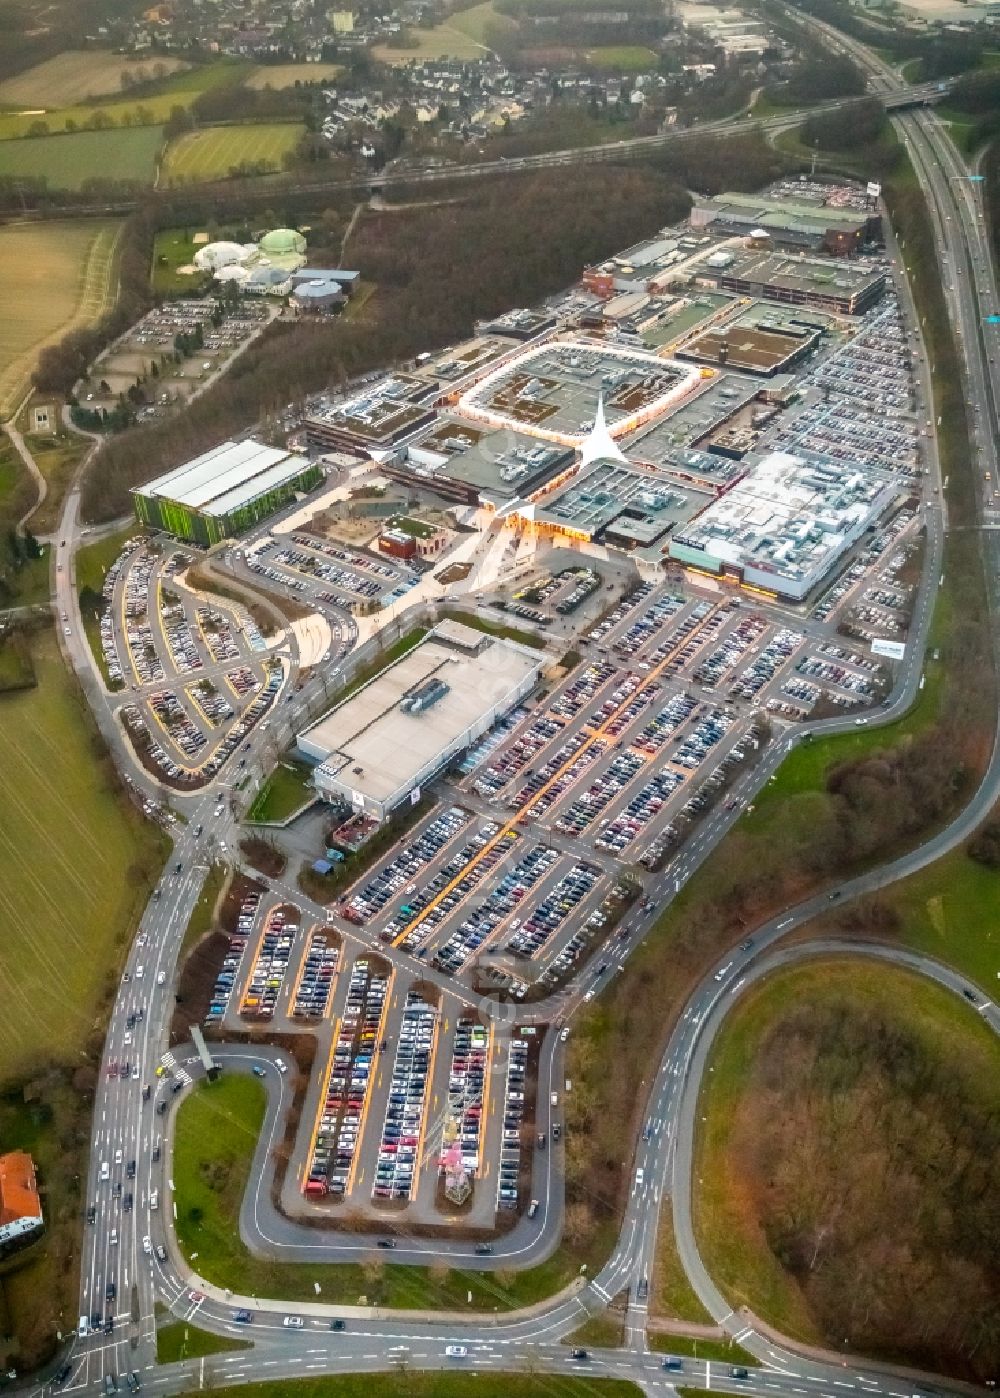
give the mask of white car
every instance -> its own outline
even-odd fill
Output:
[[[118,1234],[116,1229],[112,1229],[110,1233],[109,1242],[111,1246],[117,1246],[118,1242]]]
[[[289,1315],[284,1317],[283,1324],[286,1328],[295,1328],[293,1329],[303,1328],[304,1324],[303,1318],[298,1315]]]
[[[115,1150],[114,1163],[117,1165],[121,1165],[123,1158],[123,1153],[121,1147]]]
[[[151,1239],[149,1235],[145,1235],[142,1240],[142,1247],[144,1254],[151,1255],[152,1251]]]
[[[275,1064],[281,1074],[287,1074],[287,1066],[281,1058],[275,1058]]]
[[[641,1186],[644,1182],[644,1171],[643,1167],[637,1167],[635,1175],[635,1182],[636,1186]]]
[[[135,976],[137,980],[142,979],[144,974],[144,965],[139,964],[136,969]]]
[[[446,1356],[452,1358],[465,1358],[468,1354],[468,1350],[467,1346],[461,1345],[448,1345],[445,1351]]]

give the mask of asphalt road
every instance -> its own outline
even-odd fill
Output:
[[[206,1370],[214,1382],[399,1367],[436,1368],[460,1362],[470,1369],[563,1370],[572,1362],[554,1342],[619,1291],[649,1275],[659,1213],[670,1185],[678,1247],[701,1297],[725,1327],[762,1360],[747,1382],[729,1378],[725,1367],[685,1361],[684,1381],[736,1392],[813,1394],[842,1398],[845,1389],[904,1398],[909,1384],[870,1365],[819,1363],[772,1346],[731,1312],[699,1262],[690,1221],[690,1157],[698,1083],[710,1042],[736,987],[808,948],[769,952],[770,944],[829,905],[828,897],[818,895],[754,933],[753,945],[712,972],[692,996],[657,1072],[650,1098],[650,1135],[635,1152],[644,1180],[633,1189],[617,1246],[599,1275],[524,1315],[490,1321],[349,1314],[346,1333],[330,1334],[328,1318],[346,1308],[295,1306],[306,1320],[301,1331],[284,1327],[285,1305],[255,1301],[254,1360],[240,1353],[154,1370],[154,1303],[157,1296],[207,1329],[231,1330],[233,1299],[202,1286],[203,1300],[189,1297],[193,1278],[172,1249],[163,1265],[143,1252],[141,1239],[149,1235],[153,1245],[170,1237],[169,1187],[149,1156],[165,1117],[155,1115],[155,1102],[171,1088],[161,1081],[150,1104],[141,1104],[142,1084],[153,1084],[168,1032],[172,978],[182,935],[203,880],[202,849],[192,832],[200,821],[223,843],[234,831],[224,807],[217,816],[214,795],[187,798],[173,860],[181,860],[182,873],[164,875],[162,896],[148,906],[112,1016],[104,1063],[128,1061],[140,1067],[138,1080],[100,1079],[87,1193],[98,1214],[86,1233],[80,1311],[103,1310],[107,1279],[116,1280],[118,1322],[113,1336],[96,1335],[74,1345],[74,1372],[64,1392],[98,1386],[105,1374],[141,1370],[145,1387],[172,1394],[200,1385]],[[921,113],[896,118],[931,201],[952,274],[945,287],[962,336],[969,374],[968,399],[979,421],[981,458],[995,480],[996,407],[987,369],[996,331],[980,322],[984,305],[997,305],[977,196],[932,115]],[[837,889],[843,899],[879,889],[932,861],[964,839],[994,804],[1000,789],[1000,761],[995,751],[981,788],[956,821],[914,852]],[[882,719],[908,708],[919,682],[920,662],[941,551],[941,516],[930,514],[928,559],[914,623],[919,636]],[[593,1353],[588,1369],[636,1379],[646,1388],[672,1386],[656,1358],[643,1351],[640,1324],[633,1348]],[[739,812],[717,814],[651,892],[664,901],[708,854]],[[567,1017],[594,989],[593,972],[588,971],[553,1005],[534,1006],[526,1018]],[[900,964],[911,964],[960,992],[965,984],[952,972],[898,951],[879,951]],[[111,1192],[131,1158],[137,1159],[134,1208],[126,1214]],[[553,1245],[551,1198],[527,1261]],[[70,559],[77,536],[75,495],[70,496],[62,532]],[[89,672],[90,663],[78,625],[69,646],[76,669]],[[774,747],[752,776],[754,789],[779,764],[785,748]],[[75,614],[70,567],[57,576],[57,599]],[[648,924],[633,913],[619,959],[641,938]],[[449,1342],[469,1345],[470,1358],[450,1361],[443,1352]],[[271,1128],[284,1103],[272,1068]],[[124,1026],[129,1010],[145,1003],[145,1019],[131,1032]],[[287,716],[291,725],[313,697],[304,690]],[[994,537],[989,534],[991,581],[997,576]],[[160,1208],[152,1211],[148,1199],[160,1179]],[[544,1070],[552,1079],[558,1069],[554,1048]],[[239,1069],[237,1049],[225,1050],[230,1069]],[[990,1005],[983,1015],[998,1028],[997,1007]],[[108,1161],[110,1180],[99,1181],[101,1162]],[[846,728],[850,721],[839,720],[822,729]]]

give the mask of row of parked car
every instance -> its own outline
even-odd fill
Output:
[[[457,1134],[456,1141],[461,1151],[463,1169],[473,1176],[479,1169],[482,1119],[487,1066],[488,1038],[486,1028],[474,1019],[462,1016],[456,1024],[448,1090],[448,1112]]]
[[[555,864],[559,857],[554,850],[538,845],[528,851],[513,869],[508,871],[479,906],[473,908],[436,954],[435,962],[440,968],[453,974],[458,972],[502,922],[514,912],[528,892]]]
[[[339,958],[339,950],[325,931],[313,931],[310,937],[291,1013],[295,1018],[324,1019],[327,1013]]]
[[[684,599],[674,594],[663,593],[656,597],[613,643],[612,648],[615,653],[625,659],[630,659],[638,655],[644,648],[683,607]],[[644,600],[654,589],[647,583],[644,587]]]
[[[293,941],[299,930],[298,909],[279,907],[272,910],[268,915],[252,969],[244,990],[240,1011],[241,1017],[269,1021],[274,1015],[279,993],[290,963]]]
[[[597,847],[620,855],[639,836],[661,811],[684,780],[680,773],[665,766],[660,772],[654,774],[632,797],[621,811],[606,823],[602,823],[602,827],[595,841]]]
[[[515,955],[526,957],[535,957],[563,925],[577,907],[593,890],[601,876],[601,870],[596,866],[578,860],[567,873],[545,896],[520,926],[514,930],[506,943],[506,950]]]
[[[409,1200],[420,1161],[417,1157],[437,1016],[436,1010],[412,989],[407,996],[402,1016],[372,1194],[376,1200]]]
[[[455,908],[481,885],[491,871],[510,851],[521,837],[513,830],[508,830],[496,843],[492,843],[500,828],[496,823],[485,823],[454,862],[452,869],[440,871],[429,887],[437,892],[460,874],[460,878],[420,920],[414,924],[403,944],[408,948],[427,940],[431,932],[442,923]],[[412,917],[416,911],[416,905],[410,903],[401,909],[402,917]],[[448,963],[441,961],[440,951],[433,959],[435,965],[445,969]],[[426,950],[422,945],[416,955],[422,956]]]
[[[441,851],[444,847],[471,819],[470,812],[459,806],[452,806],[434,816],[421,832],[409,841],[392,860],[371,877],[358,892],[349,897],[341,910],[342,916],[356,925],[363,925],[385,907],[391,898],[405,889],[409,893],[415,892],[416,884],[412,882]]]
[[[240,659],[240,650],[233,633],[229,618],[215,608],[199,607],[196,611],[196,617],[206,644],[215,662],[219,664],[225,664]]]
[[[161,623],[174,666],[178,673],[183,674],[195,672],[203,668],[204,662],[195,640],[193,632],[183,605],[179,602],[171,603],[164,602],[161,607]]]
[[[338,1031],[305,1190],[308,1196],[344,1195],[357,1146],[373,1065],[381,1046],[380,1034],[389,981],[387,975],[375,969],[368,958],[358,958],[352,967],[344,1013]]]
[[[150,708],[168,734],[171,740],[189,759],[194,760],[207,742],[207,736],[201,727],[193,722],[174,691],[165,690],[152,693],[149,697]]]
[[[236,930],[230,935],[228,948],[215,981],[205,1024],[220,1023],[226,1013],[238,973],[240,962],[254,928],[262,896],[254,891],[243,898],[237,919]]]
[[[374,579],[361,576],[332,562],[326,560],[314,553],[287,546],[276,550],[273,556],[275,563],[292,572],[322,581],[327,584],[371,600],[378,598],[384,590],[384,586]]]
[[[519,1181],[522,1146],[522,1132],[525,1108],[525,1090],[528,1061],[528,1044],[522,1039],[514,1038],[510,1044],[505,1089],[505,1097],[498,1184],[498,1208],[510,1212],[518,1208],[520,1193]]]

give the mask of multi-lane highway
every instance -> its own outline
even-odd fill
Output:
[[[762,1362],[746,1380],[731,1377],[727,1367],[685,1361],[684,1381],[727,1390],[844,1398],[844,1389],[903,1398],[910,1385],[874,1366],[815,1361],[773,1346],[744,1316],[734,1316],[701,1263],[690,1222],[691,1154],[698,1086],[711,1041],[738,989],[794,956],[836,949],[829,944],[770,950],[773,943],[830,906],[824,893],[755,931],[751,942],[710,972],[691,997],[655,1075],[649,1097],[648,1134],[636,1147],[635,1166],[644,1173],[633,1189],[613,1255],[597,1276],[523,1315],[488,1319],[396,1317],[308,1303],[294,1308],[305,1319],[301,1331],[283,1326],[287,1306],[254,1298],[254,1362],[241,1353],[213,1357],[206,1366],[214,1382],[399,1367],[434,1368],[460,1362],[471,1368],[562,1370],[574,1362],[556,1342],[626,1287],[633,1296],[628,1349],[592,1352],[588,1369],[668,1388],[679,1380],[645,1350],[637,1281],[650,1275],[660,1209],[669,1199],[681,1257],[700,1297],[718,1321]],[[114,1007],[97,1101],[86,1199],[95,1206],[95,1222],[86,1226],[80,1314],[115,1311],[115,1331],[78,1340],[67,1392],[101,1384],[108,1373],[141,1372],[143,1386],[175,1394],[204,1381],[201,1362],[154,1368],[154,1304],[158,1298],[207,1328],[232,1332],[235,1299],[199,1283],[170,1243],[169,1110],[157,1112],[195,1067],[182,1062],[161,1079],[155,1074],[165,1052],[172,1004],[170,992],[180,943],[208,864],[201,825],[221,844],[234,838],[231,817],[210,793],[187,799],[171,862],[145,915]],[[996,482],[996,406],[989,371],[1000,330],[982,321],[997,303],[978,192],[932,113],[918,112],[895,117],[929,200],[940,245],[946,256],[945,290],[962,346],[988,524],[993,502],[985,472]],[[877,889],[923,866],[968,836],[1000,795],[1000,758],[995,752],[981,787],[959,818],[916,851],[835,891],[843,899]],[[889,718],[912,703],[940,563],[941,515],[930,511],[928,565],[914,620],[917,643],[880,718]],[[516,1229],[509,1240],[522,1262],[546,1254],[556,1239],[559,1212],[556,1152],[548,1153],[547,1207],[537,1229]],[[719,812],[678,866],[649,890],[659,908],[717,844],[739,811]],[[595,989],[594,972],[586,972],[555,1002],[523,1011],[524,1018],[571,1020],[574,1009]],[[244,1202],[243,1230],[282,1252],[285,1242],[267,1235],[259,1183]],[[271,1103],[258,1163],[286,1103],[287,1087],[273,1065],[264,1069]],[[900,952],[872,950],[935,978],[959,994],[967,988],[960,976]],[[635,910],[614,958],[622,960],[647,931],[650,918]],[[226,1048],[226,1071],[248,1070],[250,1057],[266,1065],[267,1052]],[[770,751],[741,796],[768,779],[790,741]],[[57,577],[57,596],[75,614],[71,566]],[[292,723],[321,691],[317,684],[298,695],[287,716]],[[75,539],[75,500],[71,496],[63,531],[70,560]],[[560,1067],[554,1034],[542,1078],[556,1080]],[[426,1261],[416,1245],[394,1252],[393,1261]],[[997,1008],[988,1002],[973,1007],[1000,1032]],[[454,1342],[470,1346],[467,1360],[450,1360],[444,1349]],[[991,580],[997,575],[994,536],[987,532]],[[318,1244],[346,1257],[351,1239]],[[887,87],[896,75],[864,56]],[[334,1313],[348,1316],[344,1333],[328,1330]],[[127,1061],[129,1075],[110,1077],[107,1067]],[[73,647],[73,661],[86,670],[90,659]],[[114,1307],[105,1303],[109,1280],[116,1286]],[[126,1214],[123,1196],[131,1191],[134,1205]]]

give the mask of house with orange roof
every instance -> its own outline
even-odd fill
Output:
[[[43,1214],[37,1187],[32,1157],[25,1151],[12,1151],[0,1156],[0,1246],[41,1229],[43,1225]]]

